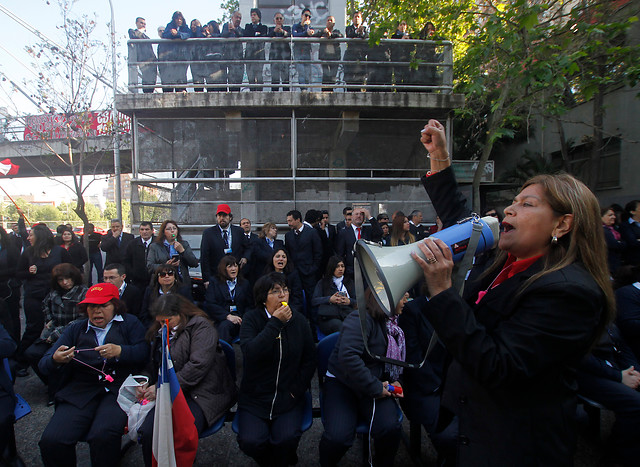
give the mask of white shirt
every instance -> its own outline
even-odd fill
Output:
[[[95,333],[98,345],[103,345],[106,337],[114,321],[121,321],[119,322],[125,321],[121,315],[115,315],[109,323],[103,328],[92,325],[89,320],[88,323],[86,332],[89,332],[90,329],[93,329]]]

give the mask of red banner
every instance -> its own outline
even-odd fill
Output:
[[[62,114],[48,114],[29,116],[25,118],[24,140],[39,140],[44,139],[48,140],[65,139],[68,137],[77,138],[111,135],[112,129],[111,110],[96,112],[88,112],[80,114],[75,114],[68,118]],[[120,129],[120,134],[129,134],[131,126],[130,118],[118,112],[118,126]]]

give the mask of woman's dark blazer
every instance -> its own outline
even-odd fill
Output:
[[[265,238],[258,238],[253,244],[251,259],[254,263],[252,269],[255,273],[254,282],[265,273],[265,269],[270,262],[274,251],[281,249],[284,249],[284,241],[277,239],[274,240],[274,248],[272,249],[268,244]]]
[[[524,282],[542,269],[542,258],[524,271],[513,276],[489,291],[476,306],[474,302],[478,291],[487,289],[496,275],[489,275],[472,286],[476,292],[468,304],[451,288],[433,297],[422,306],[422,311],[433,326],[453,359],[447,374],[442,404],[459,416],[458,465],[571,465],[577,436],[575,424],[576,402],[576,368],[603,328],[604,295],[590,274],[577,262],[540,278],[523,290]],[[422,180],[441,219],[466,216],[467,212],[464,201],[458,190],[452,171],[448,168]]]
[[[204,310],[215,323],[219,323],[224,321],[229,313],[230,307],[233,304],[226,281],[222,282],[218,277],[210,282],[205,295]],[[242,317],[246,311],[252,308],[254,303],[250,284],[247,280],[239,279],[235,291],[235,304],[237,307],[237,311],[236,315]]]
[[[98,377],[100,373],[75,361],[60,367],[53,361],[52,356],[59,347],[63,345],[80,349],[94,348],[97,344],[93,331],[87,332],[88,319],[76,320],[68,325],[61,336],[42,358],[39,363],[39,368],[45,376],[64,368],[64,381],[56,395],[56,400],[61,400],[69,403],[81,409],[97,395],[107,390],[117,393],[121,385],[129,374],[135,374],[143,369],[149,355],[149,347],[144,337],[145,329],[138,319],[134,315],[122,314],[123,321],[114,321],[104,340],[104,344],[111,343],[120,345],[122,349],[120,357],[107,360],[105,365],[98,352],[88,351],[76,354],[75,358],[102,370],[114,379],[110,382]]]
[[[82,272],[84,265],[88,260],[87,252],[83,245],[79,242],[73,242],[67,250],[71,258],[71,263]]]
[[[343,283],[348,292],[351,303],[348,305],[338,305],[330,303],[330,297],[339,291],[332,280],[330,280],[329,289],[325,291],[325,278],[321,279],[316,285],[311,302],[312,306],[317,308],[319,316],[327,318],[337,318],[343,321],[357,306],[357,302],[355,294],[355,286],[352,280],[344,276]]]
[[[621,238],[621,240],[616,240],[612,232],[607,228],[603,226],[604,236],[607,247],[607,256],[609,271],[613,274],[619,269],[622,264],[622,256],[625,252],[627,248],[626,242]]]
[[[365,349],[358,310],[353,312],[343,321],[343,326],[338,340],[329,358],[328,365],[328,371],[335,376],[338,380],[351,389],[360,397],[369,397],[373,398],[381,394],[383,389],[382,381],[389,378],[385,373],[385,363],[373,358]],[[367,345],[372,354],[385,356],[388,344],[385,324],[374,320],[368,313],[366,317],[367,327]]]

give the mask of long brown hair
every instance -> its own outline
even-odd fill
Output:
[[[539,185],[544,191],[546,200],[556,215],[573,214],[573,221],[571,230],[550,247],[541,271],[534,275],[525,282],[520,293],[541,277],[577,262],[582,264],[599,286],[605,296],[606,306],[604,323],[610,322],[615,316],[615,298],[609,275],[606,244],[604,238],[599,204],[595,196],[584,183],[569,174],[557,174],[553,175],[539,175],[529,179],[520,190],[532,185]],[[507,253],[502,251],[487,273],[503,267]]]
[[[195,316],[200,316],[210,320],[206,313],[181,295],[177,294],[167,294],[158,298],[154,303],[150,309],[150,313],[154,321],[146,333],[147,340],[152,342],[161,326],[159,322],[154,320],[158,316],[168,317],[175,316],[180,316],[180,323],[177,330],[178,333],[182,331],[190,319]]]
[[[400,241],[401,241],[405,244],[415,243],[415,238],[411,232],[404,230],[404,224],[407,217],[402,213],[398,213],[394,218],[392,222],[390,242],[391,246],[398,246]]]

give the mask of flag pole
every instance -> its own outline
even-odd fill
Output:
[[[30,226],[32,226],[31,222],[28,219],[24,213],[21,209],[8,193],[6,192],[2,186],[0,186],[0,188],[15,206],[18,212],[25,220]]]

